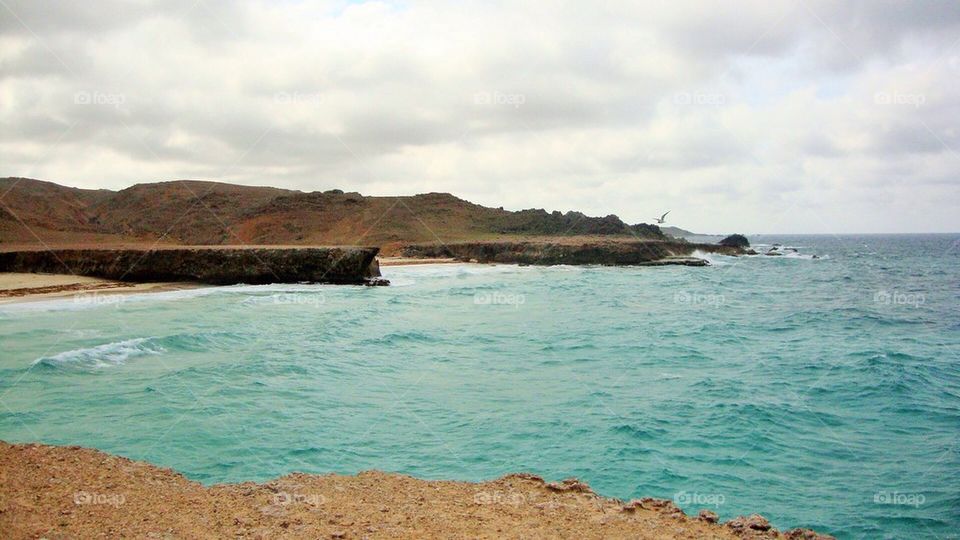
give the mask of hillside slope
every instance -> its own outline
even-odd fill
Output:
[[[163,243],[193,245],[256,244],[311,245],[375,245],[387,247],[420,242],[449,242],[490,239],[576,236],[581,235],[653,239],[665,238],[656,225],[627,225],[616,216],[590,217],[577,212],[547,212],[541,209],[513,211],[481,206],[442,192],[393,197],[371,197],[334,190],[323,192],[304,192],[273,188],[188,180],[139,184],[120,191],[77,189],[32,179],[3,177],[0,181],[0,245],[47,243],[53,245],[88,243]]]

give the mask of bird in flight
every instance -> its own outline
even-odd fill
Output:
[[[653,218],[656,220],[657,224],[661,224],[665,223],[665,219],[668,213],[669,215],[670,211],[665,212],[662,216],[658,218]]]

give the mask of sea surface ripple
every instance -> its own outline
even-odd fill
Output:
[[[110,302],[81,298],[0,306],[0,439],[89,446],[173,468],[204,483],[264,480],[294,471],[354,473],[373,468],[437,479],[481,480],[526,470],[554,480],[576,475],[604,495],[624,498],[651,496],[674,499],[689,513],[706,506],[726,518],[761,512],[778,527],[809,527],[844,538],[956,538],[960,517],[960,247],[956,235],[760,237],[754,241],[798,247],[796,256],[712,258],[713,267],[617,268],[452,265],[384,268],[392,287],[288,285],[240,286],[125,296]]]

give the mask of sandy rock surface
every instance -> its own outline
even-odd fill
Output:
[[[0,442],[0,526],[5,538],[225,538],[629,538],[652,539],[816,538],[812,536],[782,536],[772,529],[733,528],[682,514],[670,501],[648,499],[626,502],[596,496],[586,485],[573,479],[551,483],[529,474],[514,474],[489,482],[425,481],[402,475],[371,471],[352,476],[292,474],[263,484],[245,483],[205,487],[170,470],[85,448],[38,445],[13,445]]]

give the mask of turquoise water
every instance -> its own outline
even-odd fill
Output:
[[[375,468],[428,478],[489,479],[512,471],[532,471],[554,480],[577,475],[605,496],[675,498],[687,512],[710,506],[725,519],[747,512],[761,512],[779,527],[807,526],[845,538],[957,538],[960,522],[960,250],[956,236],[785,237],[753,239],[797,246],[800,254],[785,257],[713,258],[714,266],[703,268],[518,267],[462,265],[386,268],[393,287],[307,286],[241,286],[115,298],[99,296],[0,307],[0,439],[84,445],[173,468],[205,483],[263,480],[293,471],[350,473]]]

